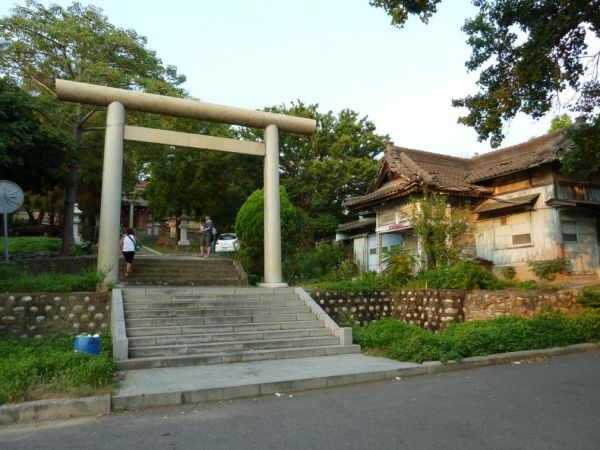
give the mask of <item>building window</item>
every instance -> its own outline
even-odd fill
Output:
[[[530,244],[531,242],[531,237],[530,233],[525,233],[527,234],[521,234],[513,235],[512,238],[512,244],[515,245],[519,245]]]
[[[397,213],[393,212],[392,213],[388,213],[380,215],[379,218],[379,226],[382,226],[396,223],[396,214]]]
[[[577,242],[577,231],[576,222],[562,221],[562,236],[563,242]]]

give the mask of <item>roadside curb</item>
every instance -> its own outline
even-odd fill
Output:
[[[299,391],[332,387],[352,384],[386,380],[401,377],[408,377],[462,370],[480,367],[504,364],[539,357],[549,357],[600,350],[600,343],[584,343],[563,347],[513,352],[466,358],[459,361],[428,361],[420,365],[392,370],[358,373],[308,379],[289,380],[253,385],[207,389],[199,391],[181,391],[118,397],[109,395],[79,398],[43,400],[12,404],[0,405],[0,425],[58,420],[104,415],[133,407],[137,409],[156,406],[178,405],[187,403],[238,398],[271,394],[277,391]]]
[[[583,343],[562,347],[554,347],[545,349],[511,352],[482,356],[465,358],[459,361],[450,360],[445,362],[437,361],[427,361],[422,364],[427,367],[427,373],[429,374],[453,371],[495,365],[505,364],[526,359],[538,357],[551,357],[575,353],[595,351],[600,349],[600,343]]]
[[[111,413],[111,395],[105,395],[103,396],[86,397],[78,398],[56,399],[33,401],[15,404],[0,405],[0,425],[5,425],[23,422],[61,420],[82,417],[96,416]]]

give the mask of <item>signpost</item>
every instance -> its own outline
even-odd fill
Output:
[[[22,205],[24,198],[23,190],[16,184],[10,181],[4,180],[0,180],[0,211],[3,215],[4,241],[4,248],[5,262],[9,263],[8,254],[8,223],[7,218],[8,214],[17,210]]]

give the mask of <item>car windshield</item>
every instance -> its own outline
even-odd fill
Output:
[[[234,234],[223,234],[219,236],[219,240],[234,240],[238,237]]]

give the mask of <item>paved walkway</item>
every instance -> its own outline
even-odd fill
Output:
[[[358,354],[339,355],[259,361],[240,363],[147,369],[121,372],[120,387],[112,397],[113,410],[135,409],[153,406],[160,406],[214,400],[248,397],[310,389],[324,388],[352,383],[383,380],[397,377],[424,374],[428,370],[423,365]]]

